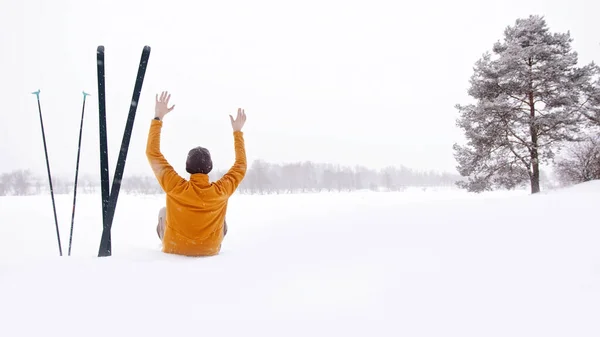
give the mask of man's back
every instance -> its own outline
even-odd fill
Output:
[[[223,226],[226,214],[229,195],[219,183],[209,183],[207,175],[192,175],[190,180],[167,194],[167,204],[166,225],[163,242],[163,252],[187,255],[213,255],[218,254],[223,237]]]
[[[192,174],[189,181],[178,175],[162,154],[160,150],[160,134],[163,121],[154,119],[151,123],[146,152],[147,158],[160,185],[166,193],[166,226],[163,239],[163,252],[191,256],[208,256],[218,254],[224,237],[223,230],[229,197],[233,194],[245,176],[247,165],[243,135],[242,131],[234,131],[234,136],[236,160],[230,170],[220,179],[210,184],[208,175],[203,173]]]

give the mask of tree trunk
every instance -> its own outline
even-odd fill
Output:
[[[535,154],[532,153],[532,172],[533,170],[531,177],[531,192],[532,194],[539,193],[540,191],[540,179],[539,164],[537,160],[537,150],[534,150]]]
[[[534,98],[532,90],[529,93],[530,119],[531,118],[530,124],[531,142],[532,142],[530,151],[531,159],[532,171],[530,175],[531,185],[531,194],[540,193],[540,176],[539,167],[538,144],[538,129],[534,122],[535,116]]]
[[[540,177],[539,166],[538,143],[538,128],[535,122],[535,109],[533,81],[531,76],[532,72],[533,60],[529,57],[528,63],[530,71],[530,84],[528,96],[530,111],[530,123],[531,145],[530,149],[531,163],[531,170],[530,174],[531,186],[531,194],[540,193]]]

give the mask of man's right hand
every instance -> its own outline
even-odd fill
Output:
[[[246,120],[246,116],[244,110],[245,109],[238,108],[237,116],[235,120],[233,118],[230,114],[229,116],[231,121],[232,127],[234,131],[241,131],[244,125]]]
[[[164,91],[163,91],[160,96],[160,100],[157,93],[156,95],[155,112],[155,117],[157,117],[161,120],[163,119],[165,115],[172,111],[174,109],[175,105],[168,107],[168,104],[171,96],[168,92]]]

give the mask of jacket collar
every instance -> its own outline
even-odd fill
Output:
[[[195,184],[202,186],[206,186],[210,185],[209,181],[209,177],[207,174],[197,173],[196,174],[192,174],[190,177],[190,181],[194,183]]]

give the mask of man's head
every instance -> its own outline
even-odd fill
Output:
[[[195,174],[199,173],[203,174],[207,174],[211,172],[213,166],[211,157],[210,152],[206,149],[202,147],[197,147],[190,150],[187,157],[186,164],[186,171],[191,174]]]

